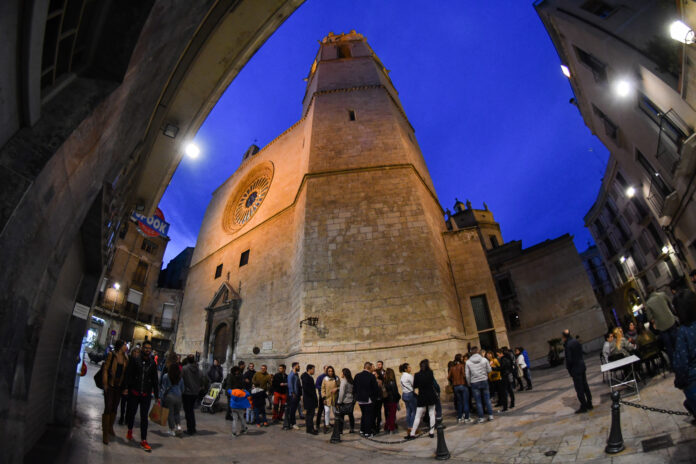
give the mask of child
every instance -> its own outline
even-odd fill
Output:
[[[230,411],[232,418],[232,428],[234,436],[238,436],[247,431],[247,426],[244,419],[245,410],[251,407],[250,400],[250,395],[246,390],[238,389],[229,389],[227,392],[229,399]]]

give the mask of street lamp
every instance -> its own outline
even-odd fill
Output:
[[[561,69],[563,74],[568,78],[572,77],[571,76],[568,66],[561,64]]]
[[[622,263],[622,264],[626,262],[627,258],[625,256],[621,256],[620,259],[620,263]]]
[[[184,150],[187,156],[192,159],[196,159],[199,155],[200,153],[200,149],[194,142],[190,142],[185,146]]]
[[[675,20],[670,26],[670,34],[671,38],[682,43],[687,44],[691,44],[695,42],[694,31],[686,24],[679,20]]]
[[[636,193],[636,191],[635,187],[631,186],[629,186],[626,190],[625,192],[627,197],[630,198],[634,197]]]
[[[666,244],[665,246],[663,246],[661,250],[663,254],[665,254],[669,253],[669,248]]]
[[[115,283],[114,283],[113,287],[117,290],[121,289],[120,288],[120,284],[117,282]]]
[[[633,87],[632,83],[626,79],[621,79],[616,81],[614,85],[614,90],[617,95],[621,98],[626,98],[632,93]]]

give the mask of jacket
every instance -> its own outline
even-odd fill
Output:
[[[243,373],[243,378],[245,382],[246,387],[245,388],[250,390],[252,388],[253,378],[256,373],[256,371],[251,369],[246,369],[248,370]]]
[[[272,384],[272,392],[280,394],[288,394],[288,375],[284,373],[277,372],[273,377]]]
[[[319,375],[315,381],[315,386],[319,394],[320,395],[321,395],[321,391],[322,383],[324,379],[327,375],[326,373],[323,373]]]
[[[344,380],[344,381],[340,383],[338,396],[337,400],[337,404],[349,404],[354,403],[355,400],[353,392],[353,385]]]
[[[466,379],[469,385],[474,383],[488,380],[488,373],[492,370],[489,362],[484,358],[480,354],[476,353],[469,358],[466,363]]]
[[[145,358],[141,355],[140,357],[128,363],[126,370],[126,385],[130,393],[141,396],[148,396],[153,393],[155,398],[159,398],[158,377],[157,367],[152,357]]]
[[[514,375],[513,374],[513,364],[508,356],[503,356],[498,359],[500,365],[500,369],[501,377],[505,380],[511,380],[510,376]]]
[[[435,405],[439,399],[435,389],[435,382],[434,375],[432,370],[418,371],[414,376],[414,389],[418,389],[417,398],[417,406],[420,407]]]
[[[565,359],[566,367],[571,376],[575,375],[579,375],[585,372],[586,368],[583,357],[582,346],[578,340],[574,338],[570,338],[565,343]]]
[[[674,296],[672,302],[681,324],[686,325],[690,325],[696,318],[696,294],[688,289],[680,289]]]
[[[530,361],[529,356],[526,349],[522,351],[522,355],[523,355],[526,367],[529,367],[530,365]]]
[[[301,382],[300,384],[299,375],[295,371],[291,371],[288,375],[288,395],[296,395],[299,397],[302,393]]]
[[[235,375],[230,373],[223,382],[223,389],[226,391],[232,389],[243,389],[245,385],[241,374]]]
[[[168,395],[172,395],[181,397],[183,395],[184,387],[183,377],[180,377],[179,382],[174,386],[171,381],[168,374],[164,374],[162,378],[160,390],[160,396],[163,400]]]
[[[500,366],[500,362],[495,358],[488,362],[490,363],[491,367],[491,371],[489,374],[489,380],[492,382],[496,382],[501,380]]]
[[[340,379],[337,377],[332,378],[328,376],[325,376],[322,382],[321,387],[321,397],[323,400],[324,405],[330,406],[334,406],[338,395],[338,391],[332,392],[333,388],[340,388]]]
[[[685,389],[696,382],[696,323],[691,323],[693,324],[681,326],[678,332],[674,349],[672,366],[675,373],[675,377],[674,384],[676,388]]]
[[[390,381],[386,383],[385,388],[387,393],[387,397],[383,399],[385,403],[398,403],[402,397],[399,393],[398,388],[395,381]]]
[[[201,377],[201,372],[196,363],[189,363],[184,366],[182,370],[182,378],[183,378],[185,387],[184,392],[185,395],[199,395],[202,386]]]
[[[208,370],[207,372],[207,376],[211,383],[220,382],[222,382],[223,378],[223,375],[222,366],[219,366],[211,365]]]
[[[466,369],[464,364],[458,363],[451,367],[448,374],[448,379],[452,384],[453,386],[466,385]]]
[[[645,312],[649,321],[655,320],[655,328],[660,331],[665,331],[671,328],[676,322],[676,320],[670,309],[670,302],[666,295],[662,292],[653,292],[646,301],[645,306]]]
[[[366,370],[364,370],[355,375],[353,386],[354,397],[358,403],[370,403],[375,402],[380,394],[380,392],[377,380],[373,374]]]
[[[229,398],[229,405],[231,409],[247,409],[251,407],[249,399],[250,396],[248,391],[241,389],[230,389],[226,391]]]
[[[120,389],[123,385],[125,381],[126,373],[128,362],[128,357],[124,354],[122,363],[118,363],[118,356],[112,351],[111,351],[104,362],[102,372],[102,381],[104,386],[119,388]]]
[[[261,388],[267,391],[269,390],[271,385],[272,379],[272,375],[269,373],[263,373],[259,371],[255,373],[252,379],[252,385],[257,388]]]
[[[315,386],[314,380],[311,375],[307,371],[301,375],[301,380],[303,396],[303,404],[305,409],[314,409],[318,406],[317,392]]]

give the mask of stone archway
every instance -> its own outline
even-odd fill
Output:
[[[217,359],[221,364],[225,364],[227,361],[229,351],[232,344],[232,330],[228,323],[221,323],[216,329],[211,340],[211,347],[210,351],[212,354],[213,359]]]

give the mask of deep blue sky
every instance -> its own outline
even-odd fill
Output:
[[[568,102],[573,95],[569,84],[561,72],[559,58],[530,1],[497,2],[386,0],[358,0],[348,3],[308,0],[265,43],[224,93],[195,138],[202,152],[198,160],[182,160],[160,204],[170,226],[171,241],[165,255],[165,264],[186,246],[193,246],[212,192],[235,171],[244,152],[252,142],[262,147],[300,118],[306,77],[318,49],[318,41],[330,31],[336,33],[355,30],[363,35],[388,69],[417,137],[443,208],[451,209],[456,197],[480,208],[485,200],[501,227],[504,241],[522,239],[524,247],[571,232],[578,248],[583,251],[591,237],[583,225],[583,218],[595,199],[609,153],[587,129],[577,109]]]

